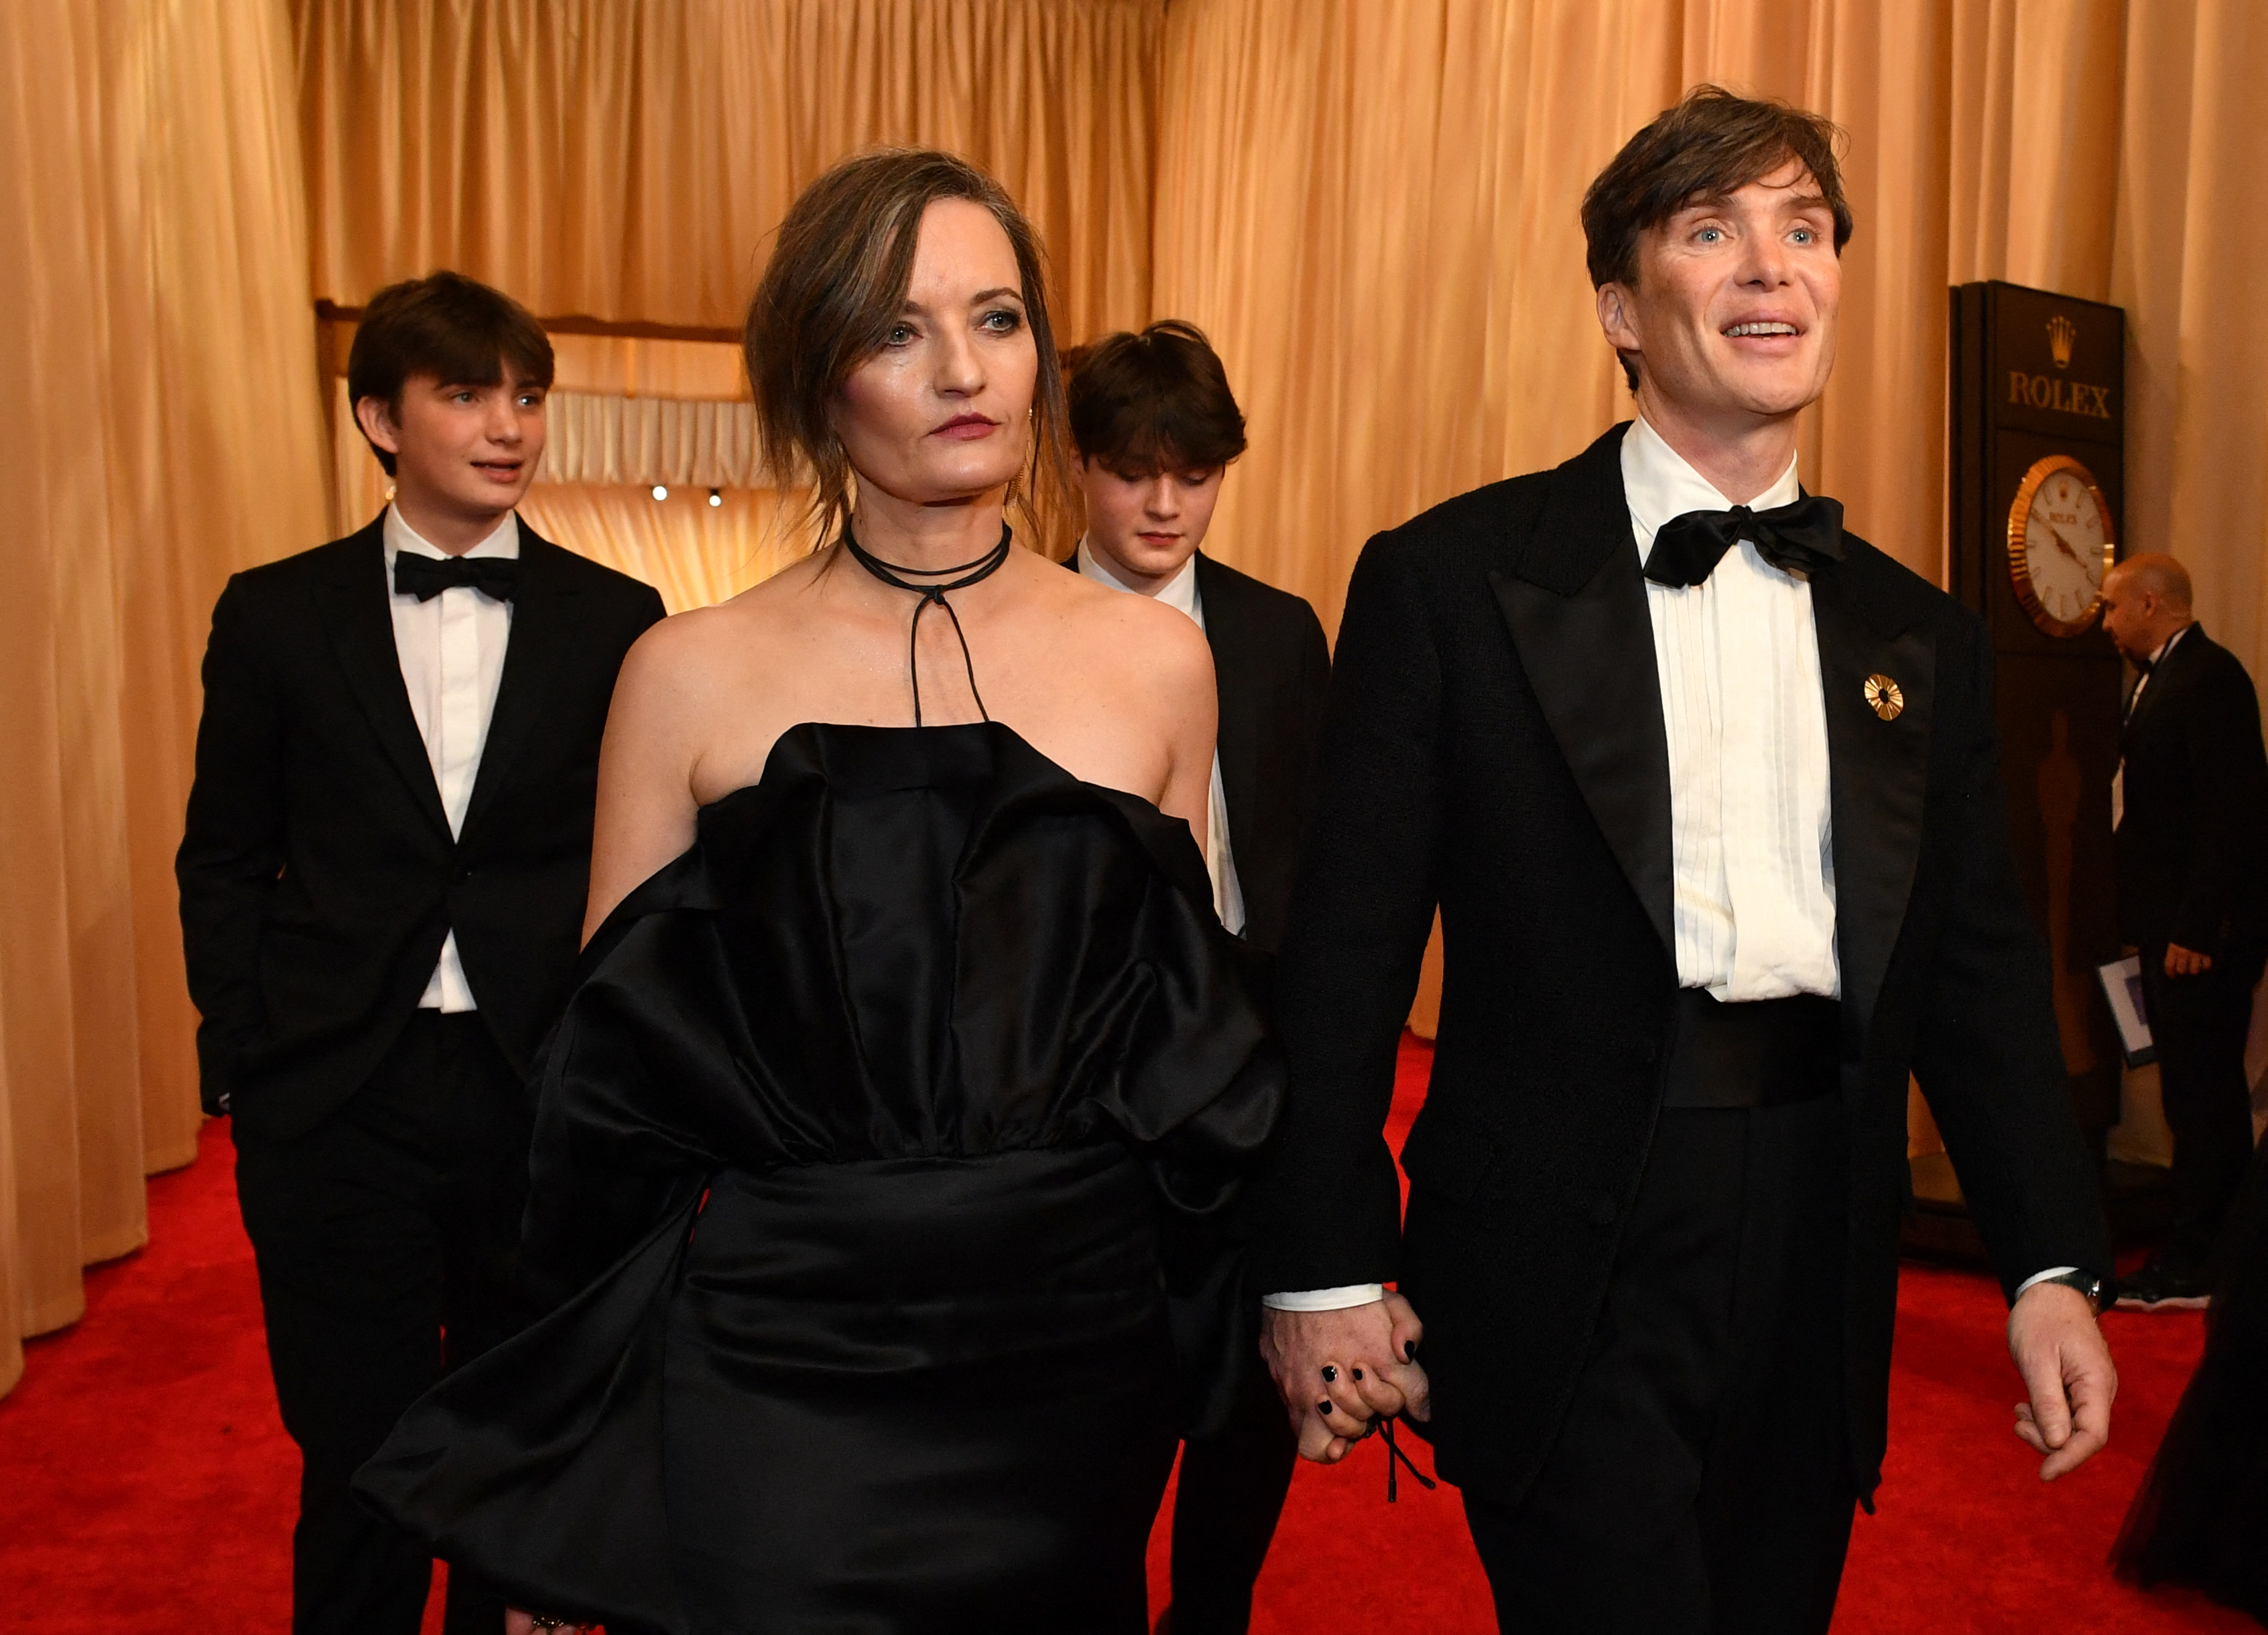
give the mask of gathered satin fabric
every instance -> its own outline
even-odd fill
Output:
[[[542,1065],[525,1259],[550,1315],[421,1400],[357,1480],[365,1499],[526,1606],[637,1631],[1144,1629],[1143,1549],[1179,1435],[1217,1419],[1251,1329],[1252,1295],[1238,1278],[1236,1197],[1282,1106],[1281,1064],[1256,1008],[1250,955],[1213,918],[1204,867],[1186,826],[1138,799],[1078,782],[1002,725],[918,729],[804,725],[782,736],[760,781],[703,809],[694,848],[634,892],[601,928]]]

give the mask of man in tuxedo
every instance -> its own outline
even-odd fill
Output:
[[[1504,1626],[1522,1631],[1815,1632],[1828,1628],[1855,1503],[1871,1499],[1883,1450],[1911,1069],[1929,1095],[2012,1307],[2007,1337],[2029,1395],[2016,1429],[2058,1477],[2102,1445],[2115,1379],[2094,1317],[2110,1260],[2094,1175],[2069,1109],[2044,951],[2018,888],[2004,812],[1986,635],[1973,615],[1841,527],[1841,507],[1798,486],[1796,418],[1828,380],[1850,217],[1824,120],[1703,86],[1636,136],[1592,185],[1582,210],[1598,313],[1639,410],[1568,463],[1457,497],[1369,543],[1354,574],[1337,651],[1316,814],[1278,972],[1292,1090],[1263,1234],[1263,1344],[1307,1455],[1330,1461],[1392,1413],[1427,1421],[1442,1476],[1458,1484]],[[1395,1047],[1438,903],[1447,958],[1431,1089],[1402,1154],[1411,1185],[1405,1223],[1385,1140]]]
[[[1201,551],[1228,465],[1246,446],[1244,423],[1217,354],[1195,326],[1167,320],[1136,334],[1115,334],[1071,355],[1066,397],[1088,527],[1068,566],[1109,587],[1153,597],[1188,614],[1204,630],[1213,656],[1219,706],[1205,858],[1223,924],[1269,954],[1279,945],[1314,791],[1314,755],[1329,684],[1329,654],[1320,622],[1308,602],[1222,564]],[[1294,1440],[1256,1355],[1248,1358],[1224,1428],[1185,1445],[1174,1500],[1171,1606],[1159,1625],[1174,1635],[1213,1635],[1248,1629],[1254,1587],[1282,1508],[1295,1455]]]
[[[232,1116],[240,1205],[259,1270],[272,1369],[284,1424],[304,1455],[294,1546],[294,1631],[412,1634],[419,1627],[431,1570],[421,1546],[358,1509],[348,1482],[416,1396],[523,1321],[513,1285],[532,1110],[524,1086],[533,1054],[564,1001],[585,905],[599,745],[618,666],[630,645],[664,610],[652,589],[539,539],[514,513],[542,453],[553,351],[536,321],[504,294],[445,272],[379,291],[353,340],[348,379],[358,423],[396,485],[392,504],[359,534],[232,577],[217,603],[203,670],[205,703],[177,876],[206,1110]],[[502,1602],[464,1577],[450,1582],[449,1631],[501,1630]]]
[[[2220,1226],[2242,1183],[2253,1146],[2244,1055],[2253,992],[2268,957],[2268,776],[2256,690],[2240,661],[2194,622],[2188,572],[2170,556],[2143,553],[2116,564],[2102,585],[2103,626],[2139,674],[2128,700],[2113,794],[2114,858],[2121,939],[2136,946],[2174,1153],[2170,1180],[2175,1213],[2168,1237],[2146,1266],[2118,1283],[2119,1305],[2150,1309],[2205,1307]]]

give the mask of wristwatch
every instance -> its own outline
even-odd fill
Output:
[[[2039,1279],[2039,1284],[2054,1284],[2073,1288],[2084,1295],[2098,1316],[2116,1301],[2116,1289],[2102,1278],[2085,1270],[2075,1270]]]

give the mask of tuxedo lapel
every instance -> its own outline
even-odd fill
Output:
[[[1858,1028],[1867,1026],[1904,918],[1918,861],[1923,831],[1934,700],[1935,645],[1918,601],[1898,594],[1886,560],[1846,534],[1846,561],[1812,577],[1811,598],[1820,658],[1830,763],[1830,802],[1838,959],[1844,1005]],[[1893,681],[1904,705],[1888,720],[1868,698],[1870,679]]]
[[[382,517],[347,541],[335,571],[313,586],[320,615],[338,660],[386,755],[403,779],[422,812],[446,835],[448,824],[429,757],[411,706],[394,638],[386,578]]]
[[[1196,559],[1197,589],[1215,670],[1218,703],[1217,747],[1233,847],[1240,838],[1250,841],[1258,792],[1255,782],[1262,749],[1262,724],[1257,716],[1263,689],[1252,672],[1256,659],[1253,634],[1246,626],[1240,601],[1211,561],[1200,552]]]
[[[510,773],[512,763],[541,715],[553,679],[570,647],[577,590],[560,570],[563,552],[519,521],[520,569],[504,667],[460,838],[469,840]]]
[[[1491,571],[1490,581],[1530,686],[1585,801],[1669,953],[1675,954],[1670,770],[1651,622],[1621,475],[1619,426],[1554,474],[1554,489],[1510,572]]]
[[[2133,698],[2121,729],[2122,754],[2125,740],[2163,697],[2169,683],[2177,685],[2176,678],[2183,667],[2184,658],[2198,650],[2204,635],[2201,625],[2192,623],[2170,652],[2165,653],[2149,674],[2139,696]]]

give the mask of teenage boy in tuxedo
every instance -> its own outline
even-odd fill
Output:
[[[1931,1101],[2011,1307],[2006,1337],[2027,1391],[2015,1429],[2056,1478],[2103,1445],[2116,1378],[2095,1319],[2111,1265],[2095,1178],[2069,1108],[2046,953],[2019,888],[2002,796],[1989,642],[1977,616],[1842,527],[1842,507],[1798,482],[1798,416],[1822,393],[1834,359],[1843,247],[1852,232],[1831,126],[1812,114],[1702,86],[1633,136],[1591,186],[1581,211],[1599,320],[1636,395],[1638,413],[1565,464],[1456,497],[1368,543],[1354,573],[1337,649],[1319,802],[1276,978],[1292,1085],[1259,1244],[1267,1350],[1306,1454],[1334,1460],[1382,1413],[1428,1418],[1441,1475],[1456,1484],[1506,1630],[1815,1635],[1829,1627],[1856,1503],[1870,1499],[1884,1451],[1910,1071]],[[1406,1219],[1385,1139],[1395,1045],[1437,904],[1446,946],[1434,1073],[1401,1156],[1410,1182]]]
[[[543,451],[552,349],[534,319],[503,293],[446,271],[382,290],[371,302],[350,349],[348,379],[357,423],[396,487],[391,504],[358,534],[232,577],[217,604],[203,673],[205,700],[177,876],[206,1110],[232,1116],[240,1206],[258,1264],[273,1376],[284,1423],[304,1455],[294,1556],[294,1631],[413,1635],[431,1575],[424,1550],[356,1506],[348,1482],[409,1403],[441,1374],[507,1336],[523,1319],[513,1285],[532,1110],[525,1083],[533,1054],[564,999],[585,907],[598,750],[616,672],[629,645],[664,612],[653,589],[541,540],[515,515]],[[450,1582],[451,1634],[502,1629],[502,1602],[463,1576]]]
[[[1221,563],[1201,551],[1228,466],[1246,447],[1245,425],[1218,355],[1194,325],[1166,320],[1138,334],[1116,333],[1071,355],[1066,396],[1088,527],[1068,566],[1109,587],[1152,597],[1187,614],[1204,630],[1214,662],[1219,706],[1206,859],[1222,924],[1267,954],[1278,947],[1313,795],[1314,755],[1329,682],[1329,650],[1310,604]],[[1171,1605],[1159,1626],[1177,1635],[1246,1631],[1254,1587],[1283,1505],[1295,1455],[1294,1440],[1256,1355],[1250,1356],[1224,1429],[1184,1446],[1174,1503]]]

